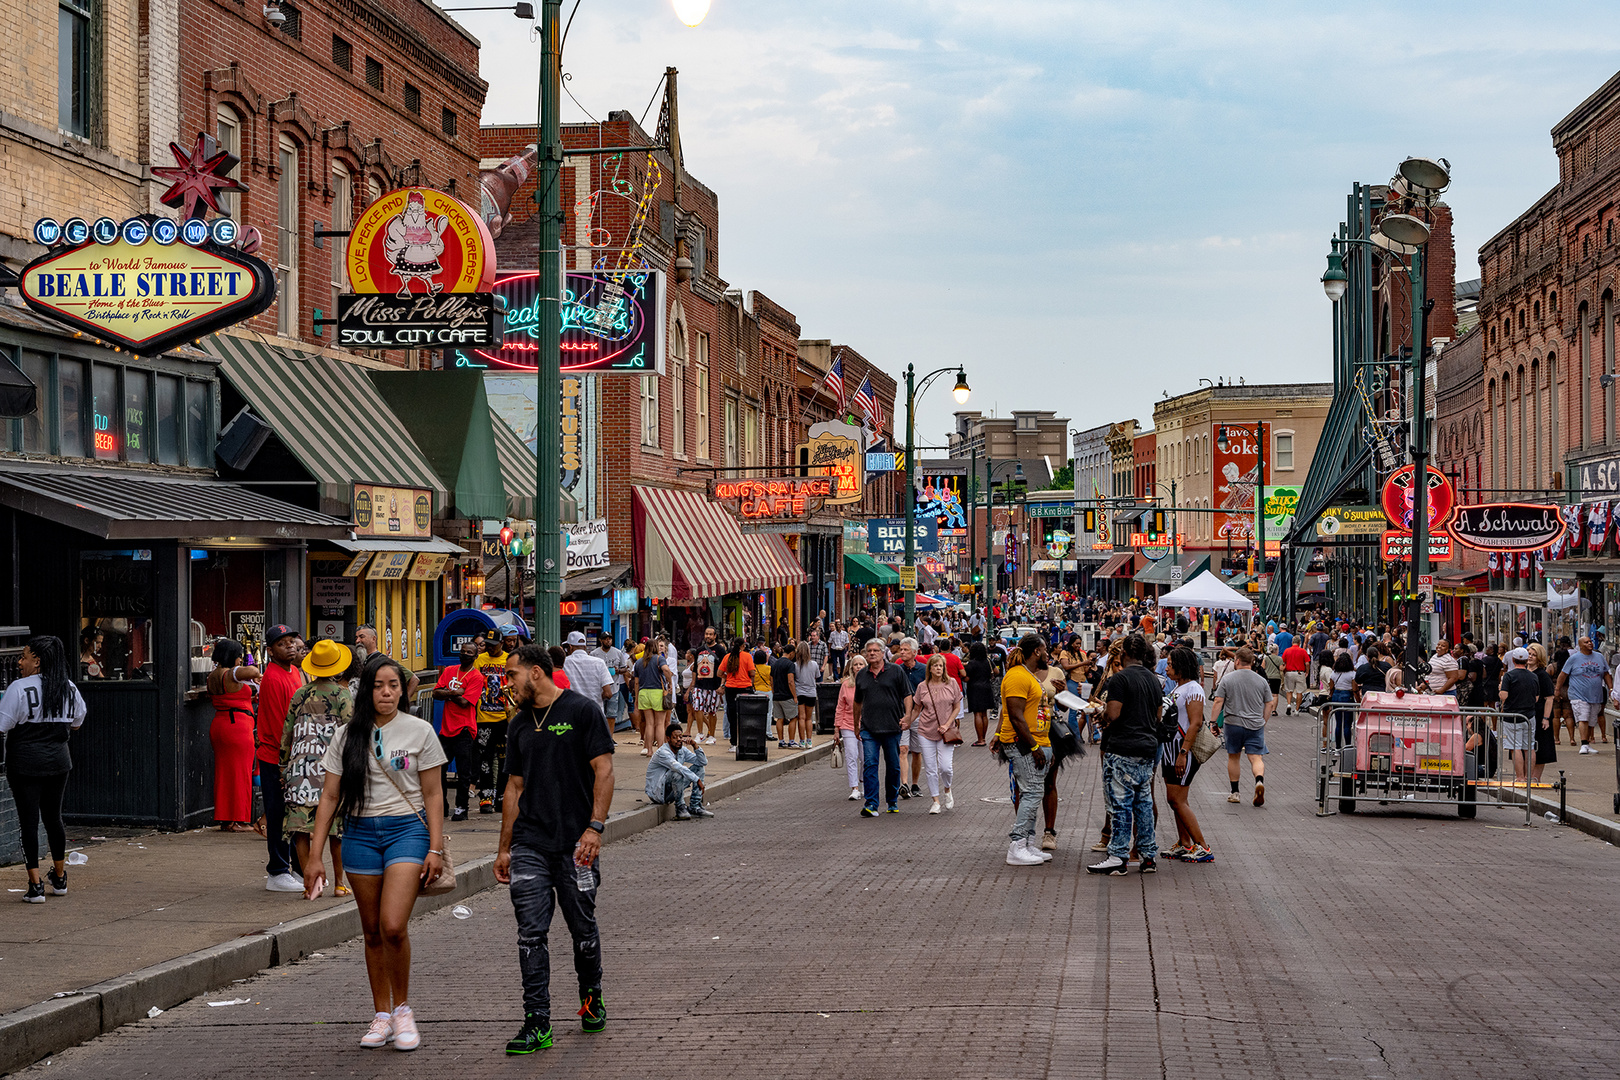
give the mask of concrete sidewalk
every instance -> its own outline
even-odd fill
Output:
[[[20,864],[1,869],[0,924],[0,1014],[216,945],[353,902],[330,894],[310,903],[300,894],[266,892],[264,840],[252,833],[228,834],[209,829],[175,834],[110,834],[82,829],[70,846],[86,854],[89,863],[69,868],[70,894],[36,906],[19,903],[27,878]],[[648,806],[643,792],[646,762],[632,733],[619,732],[615,764],[614,822]],[[468,821],[445,826],[454,859],[462,867],[496,852],[501,818],[475,812]],[[760,762],[737,762],[721,740],[709,747],[708,781],[712,785],[761,766]],[[772,743],[767,751],[772,762],[804,756],[805,751],[778,750]],[[816,746],[824,749],[832,737],[817,736]]]

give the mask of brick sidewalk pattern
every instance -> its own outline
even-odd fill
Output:
[[[520,1020],[514,920],[502,889],[474,898],[466,921],[441,911],[413,924],[415,1004],[424,1044],[414,1055],[357,1048],[370,1012],[361,951],[354,942],[128,1026],[19,1076],[275,1079],[308,1072],[349,1077],[466,1076],[829,1078],[1343,1078],[1614,1077],[1620,1041],[1604,1010],[1620,988],[1609,910],[1618,853],[1576,831],[1482,807],[1478,821],[1377,810],[1316,818],[1309,725],[1286,717],[1271,724],[1267,806],[1240,805],[1227,804],[1223,757],[1194,781],[1193,803],[1218,858],[1212,865],[1165,863],[1155,877],[1095,878],[1083,872],[1101,815],[1094,753],[1062,774],[1058,858],[1043,868],[1003,864],[1010,817],[1004,769],[970,746],[958,753],[956,810],[936,817],[909,801],[898,815],[862,820],[831,769],[809,768],[722,802],[714,822],[665,825],[605,850],[601,903],[609,1029],[586,1037],[571,1020],[572,973],[562,921],[553,927],[557,1046],[531,1058],[507,1060],[500,1051]],[[248,1004],[213,1009],[204,1002],[238,997]]]

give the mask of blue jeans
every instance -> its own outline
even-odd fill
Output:
[[[1026,755],[1015,745],[1007,745],[1006,753],[1019,794],[1014,825],[1009,835],[1012,841],[1029,840],[1035,835],[1037,817],[1043,806],[1046,776],[1052,765],[1052,752],[1050,747],[1043,748],[1044,765],[1036,765],[1032,753]]]
[[[653,801],[661,804],[679,806],[685,801],[694,810],[702,806],[703,800],[703,793],[697,786],[677,773],[671,772],[666,777],[662,797]],[[704,779],[705,765],[689,766],[700,780]],[[690,788],[690,799],[686,797]]]
[[[1350,710],[1334,710],[1334,745],[1342,747],[1354,742],[1354,726],[1356,714]],[[1330,697],[1330,703],[1347,704],[1352,702],[1351,692],[1335,690]]]
[[[1153,795],[1154,760],[1108,754],[1103,757],[1104,780],[1107,785],[1113,813],[1112,830],[1109,842],[1109,856],[1128,859],[1133,845],[1133,826],[1135,847],[1144,860],[1156,858],[1158,851],[1156,840]]]
[[[860,734],[863,756],[863,781],[866,808],[875,811],[879,808],[878,787],[878,761],[880,748],[884,761],[885,769],[883,793],[889,806],[897,806],[899,787],[899,747],[900,733],[875,734],[862,730]]]
[[[266,825],[266,840],[268,855],[266,870],[269,875],[274,876],[289,872],[292,855],[292,845],[287,842],[283,834],[285,814],[285,805],[280,765],[258,760]]]
[[[514,845],[511,850],[511,882],[509,890],[518,926],[518,950],[525,1012],[550,1020],[550,964],[548,936],[554,912],[559,905],[574,943],[574,961],[580,991],[601,987],[603,975],[599,932],[595,916],[596,889],[583,893],[577,886],[572,853],[541,852],[525,846]],[[599,865],[592,868],[597,884],[600,880]]]

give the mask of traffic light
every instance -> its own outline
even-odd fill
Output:
[[[982,571],[976,570],[973,572],[972,579],[975,585],[982,583],[983,577]]]
[[[1094,510],[1086,510],[1084,513],[1084,532],[1091,533],[1096,531],[1096,520],[1097,512]]]
[[[1165,514],[1163,510],[1154,510],[1152,517],[1152,527],[1151,531],[1156,534],[1162,534],[1166,532]]]

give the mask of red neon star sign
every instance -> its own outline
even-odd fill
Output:
[[[202,133],[197,136],[196,146],[189,155],[176,142],[169,145],[178,167],[153,167],[152,174],[171,182],[171,187],[159,198],[163,204],[182,209],[186,218],[196,217],[199,203],[220,214],[218,195],[223,192],[247,192],[247,188],[238,181],[226,175],[241,162],[238,157],[220,149],[212,136]]]

